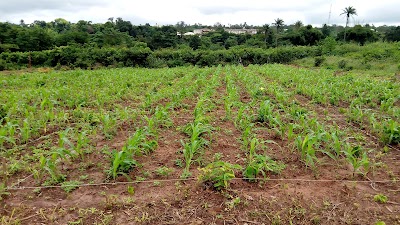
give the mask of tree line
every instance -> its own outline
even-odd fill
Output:
[[[335,25],[329,26],[325,24],[322,28],[317,28],[310,25],[305,25],[300,21],[287,26],[282,19],[278,18],[271,25],[255,26],[244,24],[231,25],[229,28],[251,28],[259,30],[256,35],[244,34],[234,34],[224,31],[226,27],[218,23],[213,26],[204,26],[200,24],[190,25],[181,21],[174,25],[159,26],[143,25],[135,25],[121,18],[111,18],[105,23],[97,23],[81,20],[76,23],[72,23],[60,18],[50,22],[36,21],[31,24],[26,24],[21,20],[20,25],[6,22],[0,24],[0,52],[20,52],[50,50],[56,47],[74,45],[101,47],[119,46],[132,47],[141,43],[147,46],[152,50],[167,48],[180,48],[189,47],[195,50],[200,49],[216,50],[227,49],[239,45],[264,48],[280,46],[310,46],[318,44],[322,40],[330,36],[338,41],[353,42],[363,44],[380,40],[389,41],[400,41],[400,27],[391,27],[383,26],[378,28],[367,24],[363,26],[359,25],[346,29],[344,27]],[[210,28],[214,31],[200,36],[196,35],[181,35],[199,28]],[[354,11],[350,11],[347,17]],[[348,23],[347,18],[346,27]]]

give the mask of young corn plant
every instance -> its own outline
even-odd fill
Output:
[[[257,122],[263,123],[268,122],[269,122],[274,118],[273,115],[273,111],[274,107],[271,103],[270,100],[266,100],[260,104],[259,113],[258,112]]]
[[[248,181],[253,182],[257,180],[257,176],[261,173],[265,180],[267,172],[269,172],[280,173],[285,167],[285,165],[281,163],[275,161],[269,157],[264,155],[260,155],[256,153],[257,146],[261,144],[257,138],[252,138],[250,146],[248,156],[248,160],[247,165],[243,172],[243,175]]]
[[[0,149],[4,147],[4,143],[10,143],[15,145],[15,141],[14,136],[12,136],[6,126],[2,127],[0,127]]]
[[[208,135],[211,139],[211,133],[213,129],[214,128],[210,125],[202,122],[199,122],[195,120],[195,121],[185,126],[184,130],[183,130],[190,138],[192,140],[200,139],[200,138],[204,137],[204,135],[208,134]]]
[[[73,149],[74,148],[74,144],[69,140],[68,135],[68,134],[71,129],[69,128],[67,128],[67,129],[61,132],[59,132],[59,138],[58,142],[59,148],[65,148],[65,146],[68,146],[69,149]]]
[[[84,149],[88,147],[90,141],[85,131],[83,132],[78,132],[76,136],[77,136],[76,144],[74,148],[74,149],[77,154],[82,159],[80,160],[84,161],[86,150]]]
[[[187,143],[183,143],[182,141],[183,149],[183,153],[185,161],[185,167],[183,172],[182,177],[185,178],[189,177],[191,174],[189,171],[195,154],[199,153],[200,149],[204,146],[204,139],[193,139],[195,140],[191,140],[191,142]]]
[[[275,134],[280,137],[281,140],[283,140],[286,135],[287,127],[280,119],[280,117],[278,113],[275,117],[270,120],[270,126],[273,131],[275,131]]]
[[[359,105],[354,106],[352,105],[351,104],[348,112],[347,115],[349,122],[353,122],[361,125],[366,115]]]
[[[153,136],[148,130],[144,128],[140,128],[130,137],[128,139],[126,143],[123,147],[123,151],[133,155],[147,155],[152,152],[157,148],[158,144],[156,140],[152,140],[151,137]]]
[[[115,180],[118,175],[122,175],[129,179],[130,181],[130,177],[128,175],[129,172],[133,170],[133,168],[139,165],[138,162],[133,159],[132,154],[124,150],[122,150],[118,152],[114,151],[110,154],[112,155],[111,159],[112,159],[110,168],[107,172],[108,176],[114,179]]]
[[[50,184],[57,184],[66,180],[66,176],[61,173],[58,168],[58,164],[62,158],[65,158],[65,153],[61,151],[53,151],[50,156],[46,158],[42,155],[39,160],[40,166],[41,171],[46,172],[50,175]]]
[[[0,127],[0,147],[2,147],[5,142],[8,143],[15,145],[16,143],[15,135],[17,130],[18,125],[15,122],[9,121],[2,127]]]
[[[354,146],[354,147],[347,144],[343,153],[346,157],[346,161],[351,164],[352,168],[353,166],[353,171],[352,176],[354,177],[356,173],[363,174],[361,175],[365,175],[368,173],[370,164],[369,159],[367,155],[367,152],[362,150],[360,146]],[[363,168],[363,171],[361,171],[361,168]]]
[[[146,94],[145,97],[145,99],[143,103],[143,107],[146,109],[150,109],[152,104],[152,98],[151,94]]]
[[[315,163],[319,161],[318,160],[316,156],[316,151],[315,146],[318,140],[314,134],[308,134],[303,138],[302,136],[298,136],[295,142],[295,143],[297,147],[300,151],[302,160],[303,160],[306,165],[306,166],[310,166],[313,170],[317,169]]]
[[[396,102],[395,98],[389,97],[388,99],[382,100],[381,99],[380,106],[381,111],[386,112],[388,112],[393,107],[395,102]]]
[[[207,133],[210,138],[211,134],[212,128],[210,125],[199,122],[197,123],[194,122],[189,124],[190,125],[185,128],[185,133],[190,135],[190,140],[187,144],[182,142],[183,147],[183,152],[185,160],[185,165],[186,165],[184,170],[183,177],[190,175],[189,170],[194,156],[199,153],[204,146],[208,145],[209,141],[204,138],[205,133],[206,135]]]
[[[243,130],[247,128],[252,122],[251,114],[250,116],[246,111],[248,110],[248,107],[244,105],[238,109],[237,115],[234,122],[236,128],[240,130]]]
[[[395,121],[391,119],[390,118],[383,126],[383,128],[382,140],[385,144],[391,144],[395,145],[400,143],[400,124]]]
[[[101,120],[104,135],[108,138],[110,138],[115,134],[115,130],[116,118],[106,113],[101,115],[100,116],[100,122]]]
[[[173,123],[169,115],[168,109],[165,107],[161,107],[157,106],[155,110],[155,112],[153,116],[157,122],[157,125],[161,127],[165,127],[167,128],[172,126],[173,124]]]
[[[336,130],[336,131],[326,133],[326,137],[328,145],[332,152],[331,158],[336,159],[342,154],[342,152],[343,146],[342,148],[343,139],[341,138],[340,137],[339,131]]]
[[[290,123],[288,124],[287,125],[287,136],[288,140],[293,140],[295,138],[296,132],[297,130],[301,128],[298,124]]]
[[[24,119],[23,124],[23,126],[18,129],[20,129],[21,137],[21,141],[22,143],[26,143],[29,139],[31,136],[32,131],[31,130],[30,124],[28,120],[29,119]]]
[[[247,150],[248,149],[251,142],[252,138],[254,135],[252,132],[253,124],[250,123],[243,131],[241,137],[242,142],[242,146],[243,150]]]
[[[150,118],[146,116],[144,116],[145,119],[147,123],[147,126],[145,128],[149,133],[156,136],[157,135],[158,121],[154,118],[156,117],[150,117]]]
[[[225,99],[224,97],[224,105],[225,113],[226,113],[225,117],[227,120],[231,120],[232,116],[232,110],[233,104],[230,98],[226,97]]]

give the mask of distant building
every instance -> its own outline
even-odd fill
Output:
[[[205,28],[203,29],[196,29],[192,32],[196,35],[200,35],[208,33],[213,31],[215,30]]]
[[[257,34],[257,29],[244,29],[246,28],[240,29],[230,29],[226,28],[228,29],[223,29],[227,32],[233,34],[238,34],[236,35],[244,34],[248,34],[253,35]],[[207,34],[207,33],[215,31],[216,30],[205,28],[201,29],[194,29],[193,32],[187,32],[183,34],[184,36],[201,35]],[[181,35],[180,32],[177,32],[178,37],[179,36]]]
[[[248,29],[242,28],[244,29],[224,29],[226,32],[234,34],[248,34],[253,35],[257,34],[257,29]]]

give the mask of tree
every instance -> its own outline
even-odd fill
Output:
[[[279,34],[281,30],[284,25],[284,21],[282,20],[283,19],[277,18],[273,24],[275,26],[276,26],[277,35],[276,36],[276,46],[278,46],[278,34]]]
[[[199,36],[197,35],[192,35],[194,36],[190,36],[188,37],[189,41],[189,45],[193,50],[197,50],[201,45],[201,40]]]
[[[357,25],[347,31],[347,37],[348,41],[353,41],[359,43],[360,45],[364,45],[367,42],[373,42],[378,40],[377,34],[369,28],[367,27],[362,27],[361,25]],[[340,37],[340,39],[344,36],[344,32],[340,32],[339,34],[338,32],[338,40]]]
[[[132,31],[133,26],[130,21],[125,21],[120,17],[118,17],[115,21],[115,26],[118,31],[125,33],[131,34],[131,29]]]
[[[31,25],[32,26],[38,26],[42,28],[46,28],[47,27],[47,23],[44,21],[35,20]]]
[[[284,25],[284,21],[282,19],[278,18],[277,18],[273,24],[274,25],[276,26],[277,32],[278,34],[279,32],[282,28]]]
[[[299,29],[298,31],[294,31],[290,32],[286,35],[285,35],[284,39],[288,40],[294,45],[301,45],[305,46],[310,45],[310,46],[315,45],[322,39],[323,35],[321,31],[315,28],[314,28],[310,25],[309,25]]]
[[[324,24],[321,30],[322,34],[323,34],[323,38],[325,38],[329,36],[330,36],[331,32],[331,28],[326,24]]]
[[[53,38],[49,31],[39,27],[34,27],[32,28],[23,28],[20,32],[19,30],[18,36],[15,41],[21,51],[39,51],[51,49],[53,46]]]
[[[237,38],[233,36],[231,36],[225,41],[225,45],[224,43],[226,49],[228,49],[232,47],[237,46],[238,44]]]
[[[388,30],[385,35],[385,39],[388,41],[400,41],[400,26],[396,26],[398,27],[393,27]]]
[[[53,28],[57,33],[61,33],[65,31],[70,29],[70,22],[69,22],[66,20],[62,18],[59,18],[55,19],[55,20],[51,22],[51,24]]]
[[[27,26],[22,18],[20,21],[20,26],[23,27],[27,27]]]
[[[177,35],[177,30],[174,26],[168,25],[170,26],[164,26],[160,28],[156,28],[154,33],[155,34],[151,35],[151,39],[150,43],[148,43],[150,48],[154,50],[156,49],[167,48],[175,48],[178,43],[179,39]]]
[[[182,39],[185,32],[185,30],[187,26],[184,21],[179,21],[178,23],[177,21],[176,27],[179,33],[180,38]]]
[[[56,37],[55,42],[56,46],[66,46],[73,43],[82,44],[88,43],[90,38],[89,34],[86,32],[74,30],[69,30],[60,34]]]
[[[346,34],[349,21],[350,16],[357,15],[356,9],[354,7],[350,6],[348,7],[346,7],[340,15],[345,15],[346,17],[346,24],[344,34],[344,41],[346,41]]]
[[[270,26],[267,24],[266,24],[262,26],[260,30],[260,33],[261,31],[264,35],[264,41],[266,44],[271,37],[272,37],[272,34]]]
[[[303,28],[303,24],[302,21],[299,20],[295,22],[294,25],[295,30],[299,30],[302,26]]]

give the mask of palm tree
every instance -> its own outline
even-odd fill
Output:
[[[277,33],[276,38],[276,47],[278,44],[278,36],[279,32],[282,28],[284,25],[284,21],[282,19],[278,18],[277,18],[273,24],[275,26],[276,26]]]
[[[354,7],[350,6],[348,7],[346,7],[340,15],[346,15],[346,23],[344,37],[344,41],[346,41],[346,34],[349,21],[350,16],[357,15],[356,9]]]
[[[295,22],[294,25],[295,30],[299,30],[302,26],[303,28],[303,24],[302,21],[299,20]]]
[[[267,43],[268,36],[270,32],[270,29],[269,24],[265,24],[265,26],[264,24],[260,30],[264,35],[264,43]]]
[[[277,18],[273,24],[273,25],[277,26],[276,27],[278,33],[280,29],[281,31],[282,26],[284,26],[284,21],[282,19],[278,18]]]

